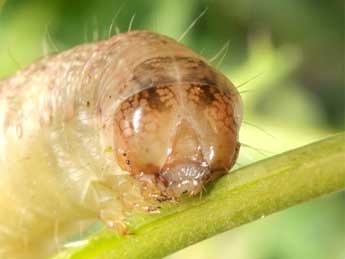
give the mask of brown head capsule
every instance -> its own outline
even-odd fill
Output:
[[[141,181],[145,181],[149,178],[151,184],[156,185],[163,195],[172,198],[177,198],[183,193],[194,195],[200,192],[206,183],[220,176],[217,171],[230,169],[236,160],[239,148],[238,139],[238,133],[241,120],[241,103],[239,95],[234,86],[221,74],[213,69],[201,58],[180,53],[174,55],[167,49],[165,56],[149,58],[136,65],[133,70],[131,79],[127,83],[127,88],[137,84],[144,89],[122,101],[115,113],[114,139],[116,155],[120,167]]]
[[[135,31],[119,35],[108,40],[79,46],[67,51],[41,59],[11,77],[0,82],[0,190],[4,193],[0,197],[0,258],[43,258],[57,250],[64,239],[81,228],[81,223],[99,217],[110,227],[126,232],[124,225],[126,215],[136,209],[152,212],[158,207],[157,201],[176,200],[184,193],[194,195],[201,192],[204,185],[220,176],[219,172],[230,169],[235,162],[239,150],[238,135],[242,114],[241,100],[238,91],[228,79],[209,65],[204,59],[183,45],[165,36],[145,31]]]

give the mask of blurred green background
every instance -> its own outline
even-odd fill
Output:
[[[237,166],[241,166],[333,134],[345,129],[344,88],[344,4],[342,0],[327,1],[287,0],[283,1],[215,0],[163,0],[157,1],[127,0],[123,1],[111,0],[70,1],[66,0],[0,0],[0,79],[10,75],[17,70],[44,55],[69,48],[82,43],[105,39],[119,31],[127,31],[132,20],[132,29],[145,29],[159,32],[177,39],[202,12],[207,11],[186,36],[182,42],[208,58],[212,64],[224,72],[240,89],[244,103],[244,122],[240,137],[243,146]],[[185,258],[289,259],[296,258],[345,258],[345,213],[344,192],[324,197],[259,220],[190,247],[169,257],[170,259]]]

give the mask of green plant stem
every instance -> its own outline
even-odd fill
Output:
[[[97,258],[160,258],[204,239],[280,210],[287,208],[321,195],[345,189],[345,134],[339,134],[321,141],[255,163],[230,173],[209,187],[206,194],[201,198],[189,198],[178,204],[164,206],[161,213],[157,215],[135,215],[130,219],[129,226],[133,233],[125,236],[119,236],[106,230],[90,238],[85,246],[64,251],[55,257],[55,259],[70,258],[78,259]]]

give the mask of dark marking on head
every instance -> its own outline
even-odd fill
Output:
[[[192,83],[202,85],[210,85],[218,87],[224,84],[224,77],[220,76],[219,73],[202,60],[197,58],[192,57],[176,56],[174,57],[168,56],[158,57],[146,60],[135,67],[133,73],[131,81],[136,82],[136,84],[154,87],[164,85],[174,85]],[[178,69],[179,79],[173,71],[174,71]]]

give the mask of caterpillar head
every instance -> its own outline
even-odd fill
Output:
[[[144,192],[159,199],[175,199],[186,193],[193,195],[198,194],[206,183],[217,178],[221,175],[220,171],[228,170],[233,166],[239,150],[238,133],[242,116],[242,106],[239,94],[231,82],[200,59],[187,57],[167,57],[150,59],[140,64],[134,70],[131,83],[140,87],[135,93],[120,104],[115,115],[114,140],[116,144],[116,158],[121,168],[127,171],[141,182]]]

